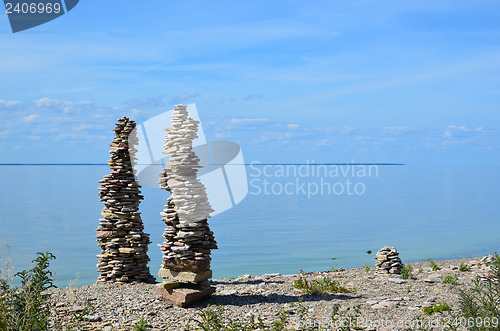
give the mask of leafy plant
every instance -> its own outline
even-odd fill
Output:
[[[471,267],[470,267],[463,263],[461,263],[459,267],[459,270],[462,272],[467,272],[471,270]]]
[[[353,292],[353,291],[341,286],[340,283],[323,274],[322,279],[316,279],[308,280],[304,277],[300,276],[297,280],[294,281],[294,287],[298,289],[303,289],[306,293],[310,294],[325,293],[349,293]]]
[[[55,259],[54,255],[48,252],[45,253],[37,252],[38,257],[32,261],[36,264],[32,269],[19,272],[14,276],[20,278],[21,282],[21,287],[11,287],[5,279],[0,279],[0,330],[46,330],[49,324],[50,310],[47,301],[51,295],[43,292],[50,288],[55,287],[52,282],[52,274],[48,269],[49,263],[51,259]]]
[[[497,330],[498,324],[494,325],[494,321],[498,322],[500,315],[500,257],[496,252],[491,267],[492,274],[484,281],[477,277],[473,281],[474,286],[470,289],[462,290],[460,294],[460,298],[459,302],[463,317],[467,319],[473,318],[476,321],[482,321],[481,325],[476,323],[474,330]]]
[[[336,258],[331,258],[334,262],[335,260],[335,265],[331,265],[330,268],[331,271],[336,271],[338,269],[339,263],[340,262],[336,261]]]
[[[365,262],[365,266],[364,267],[367,274],[369,272],[371,268],[370,269],[370,264],[369,262]]]
[[[401,278],[404,279],[410,279],[414,278],[414,275],[412,274],[413,268],[410,264],[404,264],[402,269],[401,272]]]
[[[456,275],[448,275],[443,279],[442,283],[446,284],[457,285],[458,285],[458,276]]]
[[[428,255],[427,256],[427,261],[428,261],[430,266],[433,271],[438,271],[442,269],[437,265],[437,264],[432,256],[430,254]]]
[[[341,320],[339,316],[340,304],[334,304],[331,316],[331,320],[334,327],[335,325],[339,331],[349,331],[353,329],[351,328],[357,329],[358,325],[357,324],[358,319],[361,313],[361,305],[354,307],[354,313],[350,313]],[[334,330],[332,329],[325,329],[328,330]],[[323,330],[320,327],[319,330]],[[303,330],[308,330],[307,328]],[[304,329],[299,329],[302,330]]]
[[[256,318],[252,315],[247,323],[242,323],[234,320],[230,317],[225,317],[223,307],[218,305],[214,308],[210,306],[204,309],[197,309],[199,319],[195,320],[196,323],[200,330],[207,331],[248,331],[257,329],[264,330],[271,330],[276,331],[281,330],[285,330],[287,322],[286,320],[287,312],[283,310],[280,311],[279,318],[273,322],[271,326],[266,325],[261,318]]]
[[[143,331],[147,330],[148,323],[147,322],[144,318],[143,316],[140,321],[136,323],[133,327],[133,330],[138,331]]]
[[[303,303],[303,299],[299,297],[299,303],[295,304],[291,302],[290,307],[296,308],[296,322],[298,322],[298,327],[290,325],[289,312],[282,309],[278,314],[277,318],[272,321],[265,321],[252,315],[244,321],[240,322],[235,320],[231,317],[224,315],[224,309],[220,306],[208,306],[204,309],[197,309],[198,319],[194,320],[199,330],[206,331],[249,331],[254,330],[277,331],[291,330],[314,331],[324,331],[337,330],[346,331],[354,329],[358,329],[357,325],[357,321],[360,314],[361,305],[356,306],[350,313],[342,318],[340,315],[340,304],[334,304],[332,308],[331,320],[327,323],[318,321],[316,317],[308,315],[308,309]]]
[[[423,311],[425,315],[430,315],[437,312],[440,313],[444,311],[451,311],[451,307],[446,303],[444,302],[436,305],[433,305],[429,307],[423,307]]]

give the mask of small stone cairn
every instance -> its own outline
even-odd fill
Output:
[[[377,273],[388,274],[400,274],[403,266],[400,258],[396,248],[392,247],[385,246],[378,251],[375,257],[376,260],[375,265],[375,269]]]
[[[135,157],[136,150],[134,146],[138,139],[130,134],[137,124],[126,117],[117,121],[114,131],[116,135],[113,141],[109,144],[111,147],[110,152],[111,156],[108,162],[111,172],[100,181],[99,193],[100,199],[104,205],[96,236],[101,252],[97,256],[99,260],[97,267],[100,273],[97,282],[154,282],[154,278],[150,273],[147,263],[150,259],[147,254],[150,235],[143,232],[144,228],[139,211],[139,203],[143,198],[140,194],[140,186],[135,179],[131,162]]]
[[[164,170],[160,175],[159,183],[161,188],[170,192],[166,207],[161,214],[166,225],[163,237],[165,241],[160,247],[163,254],[162,267],[157,274],[164,280],[156,290],[161,298],[180,307],[186,307],[211,295],[216,290],[211,285],[209,279],[213,276],[210,267],[211,255],[211,249],[217,249],[217,244],[207,222],[212,210],[206,194],[205,188],[197,177],[200,161],[194,152],[192,146],[193,139],[197,138],[198,122],[188,117],[187,106],[183,105],[176,105],[172,114],[172,127],[166,128],[166,140],[163,153],[170,154],[170,158]]]

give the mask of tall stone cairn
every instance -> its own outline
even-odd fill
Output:
[[[97,267],[100,274],[97,280],[99,282],[154,282],[154,278],[150,273],[147,263],[150,259],[147,254],[150,235],[143,232],[144,228],[139,211],[140,200],[144,198],[140,193],[140,186],[136,181],[131,163],[135,158],[137,138],[131,134],[136,125],[135,122],[124,117],[117,121],[114,131],[116,135],[113,141],[109,144],[111,147],[110,152],[111,156],[108,162],[111,172],[100,181],[99,193],[100,199],[104,205],[96,236],[101,252],[97,256],[99,260]]]
[[[392,247],[385,246],[380,249],[377,253],[375,257],[376,260],[375,265],[375,270],[377,273],[388,274],[400,274],[403,266],[400,258],[396,248]]]
[[[194,152],[192,146],[193,139],[197,138],[198,122],[188,117],[187,106],[183,105],[176,105],[173,111],[172,118],[172,127],[166,128],[166,140],[163,153],[170,154],[170,159],[160,177],[159,183],[160,187],[170,192],[166,207],[161,214],[166,225],[163,237],[165,241],[160,247],[163,254],[162,266],[158,274],[163,280],[162,284],[158,287],[157,292],[163,299],[181,307],[186,307],[212,294],[216,290],[211,285],[209,279],[213,276],[210,267],[211,256],[211,249],[217,249],[217,244],[207,222],[212,210],[207,198],[205,188],[197,177],[200,161]]]

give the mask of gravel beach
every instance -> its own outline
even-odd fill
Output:
[[[368,271],[364,268],[295,274],[291,275],[269,274],[255,276],[245,275],[229,279],[212,279],[216,292],[208,299],[191,308],[177,308],[159,299],[155,292],[155,284],[130,284],[102,283],[79,287],[50,289],[51,295],[52,322],[56,325],[53,329],[62,329],[69,324],[78,325],[73,329],[88,330],[132,330],[134,326],[142,317],[148,322],[148,330],[197,330],[196,320],[200,318],[197,309],[212,306],[223,306],[224,315],[239,321],[246,321],[252,315],[262,318],[264,322],[270,324],[278,318],[280,311],[286,310],[290,327],[298,327],[304,322],[303,313],[307,323],[327,325],[332,323],[331,317],[334,304],[340,305],[338,316],[340,320],[356,314],[358,329],[367,330],[404,330],[403,323],[409,323],[420,316],[431,323],[440,323],[438,313],[430,317],[423,315],[423,307],[446,302],[452,309],[449,318],[458,311],[460,289],[471,288],[473,279],[477,276],[487,277],[489,272],[487,264],[481,262],[482,258],[469,258],[465,259],[435,261],[442,270],[432,271],[429,262],[412,263],[414,278],[404,280],[399,277],[375,273],[373,267]],[[320,278],[324,275],[330,276],[353,293],[306,295],[303,290],[295,289],[292,282],[300,277],[308,279]],[[446,284],[442,280],[448,275],[458,277],[458,285]],[[458,266],[462,263],[471,267],[470,271],[460,271]],[[81,315],[80,322],[70,321],[76,315]]]

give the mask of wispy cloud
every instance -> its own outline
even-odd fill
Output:
[[[234,118],[229,121],[234,124],[247,123],[258,123],[267,122],[270,120],[263,118]]]
[[[262,99],[263,97],[263,95],[262,94],[256,95],[254,95],[250,94],[252,95],[248,95],[242,100],[245,101],[253,101],[258,99]]]
[[[451,125],[446,128],[444,133],[444,137],[450,137],[465,136],[463,135],[473,131],[465,126],[459,126],[459,127],[452,125]]]
[[[22,104],[22,102],[15,100],[4,100],[0,99],[0,107],[3,108],[7,108],[14,107],[18,106]]]
[[[169,105],[174,105],[182,103],[188,103],[192,102],[197,99],[201,98],[201,94],[199,93],[191,93],[193,94],[187,93],[182,93],[184,94],[180,94],[169,99]]]
[[[409,132],[414,130],[414,128],[402,126],[397,126],[399,127],[384,127],[383,132],[383,133],[388,134],[400,134]]]
[[[126,106],[132,108],[149,108],[162,107],[166,107],[167,105],[165,98],[165,97],[161,96],[159,97],[147,97],[143,98],[131,99],[125,102]]]
[[[24,121],[27,122],[31,122],[38,118],[41,115],[36,114],[32,114],[30,115],[29,115],[23,118]]]

